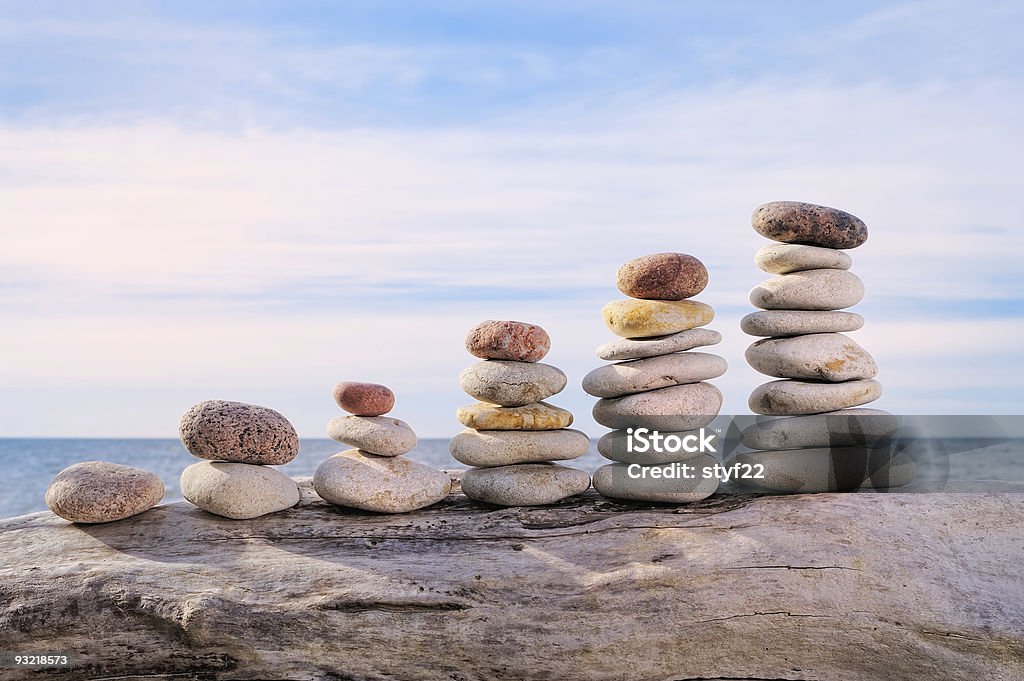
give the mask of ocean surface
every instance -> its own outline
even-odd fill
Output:
[[[164,503],[181,500],[178,476],[185,467],[197,461],[177,439],[0,439],[0,467],[5,473],[0,493],[0,519],[45,510],[44,495],[50,480],[65,467],[81,461],[101,460],[137,466],[159,474],[166,487]],[[985,440],[960,438],[917,441],[911,446],[918,466],[918,480],[941,482],[948,480],[994,480],[1024,482],[1024,439]],[[279,468],[293,477],[312,476],[322,459],[347,448],[329,439],[303,439],[297,460]],[[422,439],[408,457],[437,468],[452,470],[467,468],[450,457],[447,439]],[[591,471],[609,462],[598,454],[593,441],[590,452],[570,464]]]

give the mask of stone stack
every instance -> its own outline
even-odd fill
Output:
[[[298,485],[292,478],[271,466],[289,463],[298,455],[299,439],[294,427],[282,414],[270,408],[233,401],[212,400],[198,403],[187,410],[181,419],[179,433],[182,443],[192,455],[207,460],[187,467],[181,474],[181,488],[184,498],[204,511],[232,519],[248,519],[290,508],[299,502]]]
[[[333,393],[337,405],[351,415],[333,418],[326,429],[330,438],[354,448],[334,455],[320,464],[314,475],[313,484],[318,496],[335,505],[382,513],[399,513],[413,511],[436,503],[446,498],[451,490],[451,478],[444,472],[411,460],[404,456],[415,448],[418,439],[412,428],[402,420],[387,416],[395,404],[395,394],[386,386],[370,383],[345,381],[337,384]]]
[[[577,458],[588,450],[590,442],[586,434],[568,428],[574,419],[570,412],[542,401],[564,390],[567,383],[566,375],[558,368],[540,362],[550,349],[550,337],[540,326],[516,321],[485,321],[471,329],[466,338],[465,346],[472,355],[483,360],[466,368],[460,375],[460,385],[465,392],[480,402],[458,409],[457,418],[466,429],[452,439],[449,450],[455,459],[473,468],[463,474],[461,482],[463,492],[472,499],[501,506],[525,506],[549,504],[586,491],[590,485],[590,477],[585,471],[553,463]]]
[[[761,373],[780,379],[758,386],[749,397],[749,407],[756,414],[785,417],[758,421],[742,431],[741,444],[757,451],[738,455],[738,462],[764,466],[764,479],[752,482],[756,487],[789,492],[833,491],[864,486],[884,487],[905,484],[913,475],[912,460],[883,446],[898,429],[897,419],[885,411],[857,408],[881,397],[875,360],[864,348],[843,333],[861,329],[865,320],[858,314],[844,310],[862,300],[865,286],[850,270],[852,259],[844,250],[859,247],[868,237],[866,224],[853,215],[837,209],[799,202],[773,202],[758,207],[751,221],[756,232],[776,242],[760,249],[754,258],[761,270],[776,276],[751,290],[750,302],[763,310],[743,317],[740,328],[747,334],[766,337],[753,343],[745,353],[748,364]]]
[[[717,490],[718,480],[711,470],[719,461],[709,454],[692,451],[702,438],[701,430],[718,415],[723,399],[719,389],[706,381],[723,375],[728,367],[723,357],[691,349],[720,343],[720,333],[702,328],[714,319],[714,311],[709,305],[689,299],[706,288],[709,273],[699,259],[682,253],[659,253],[630,260],[618,270],[617,286],[629,299],[608,303],[601,312],[607,327],[621,339],[598,347],[598,358],[616,362],[594,370],[583,379],[583,390],[599,399],[592,411],[595,421],[614,430],[600,438],[597,451],[615,463],[601,467],[594,474],[594,487],[605,496],[632,500],[683,503],[705,498]],[[661,447],[640,443],[655,431],[665,438]],[[681,477],[685,463],[692,477]]]

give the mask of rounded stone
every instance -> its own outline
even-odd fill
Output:
[[[752,290],[749,297],[751,304],[762,309],[805,310],[836,310],[853,306],[860,302],[865,294],[863,284],[857,276],[848,271],[831,269],[819,269],[791,273],[778,276],[763,282]]]
[[[749,365],[761,373],[774,377],[835,382],[874,378],[877,374],[877,366],[871,355],[852,339],[840,333],[802,335],[790,338],[767,338],[755,342],[745,351],[745,357]]]
[[[698,294],[703,291],[708,282],[708,272],[700,260],[690,255],[672,252],[667,252],[642,256],[629,261],[618,269],[616,282],[620,291],[626,295],[637,299],[682,300]]]
[[[797,493],[817,493],[846,491],[863,488],[878,489],[904,486],[913,480],[916,470],[914,459],[904,452],[892,452],[889,447],[876,448],[856,447],[833,447],[774,451],[759,451],[742,453],[731,459],[727,465],[742,464],[757,467],[763,466],[763,478],[736,478],[740,487],[762,491]]]
[[[886,411],[867,408],[854,408],[813,415],[785,417],[762,420],[745,427],[741,434],[741,444],[751,449],[770,450],[851,446],[872,446],[888,440],[899,431],[899,419]]]
[[[181,491],[184,498],[199,508],[213,514],[237,520],[249,519],[291,508],[298,503],[300,496],[297,483],[285,473],[271,467],[237,463],[204,461],[188,466],[181,474]]]
[[[55,514],[67,520],[77,523],[101,523],[121,520],[144,512],[160,502],[164,494],[164,485],[156,474],[137,467],[101,461],[88,461],[75,464],[60,471],[49,484],[44,497],[47,507]]]
[[[856,313],[841,311],[765,310],[749,314],[742,318],[740,324],[742,331],[750,335],[758,336],[779,337],[819,333],[847,332],[858,330],[864,326],[864,318]]]
[[[849,213],[838,209],[807,203],[787,201],[765,203],[755,210],[752,217],[752,226],[759,234],[775,241],[787,243],[805,244],[834,249],[850,249],[862,245],[868,238],[867,227],[863,221]]]
[[[503,406],[521,406],[541,401],[562,391],[567,383],[567,376],[556,367],[538,362],[524,362],[504,360],[486,360],[470,366],[462,371],[459,378],[462,389],[474,399]]]
[[[417,443],[416,434],[406,422],[396,418],[385,416],[369,417],[352,415],[336,417],[329,422],[327,429],[328,436],[335,441],[366,451],[379,456],[392,457],[403,455],[413,450]]]
[[[751,394],[748,401],[749,407],[754,413],[779,416],[813,414],[836,411],[866,404],[879,398],[882,393],[882,385],[873,379],[857,380],[840,383],[814,383],[787,379],[775,381],[760,385]]]
[[[473,327],[466,336],[465,345],[470,354],[483,359],[492,359],[531,362],[540,361],[550,350],[550,337],[544,329],[537,325],[515,321],[503,321],[487,320]]]
[[[716,387],[708,383],[701,382],[664,388],[617,398],[601,398],[593,407],[593,419],[605,427],[617,429],[646,427],[655,430],[668,432],[694,430],[706,426],[717,416],[722,405],[722,394]]]
[[[623,463],[616,463],[603,466],[594,472],[593,483],[596,490],[605,497],[635,501],[680,504],[698,501],[711,495],[717,490],[719,481],[712,468],[719,462],[708,454],[696,454],[678,462],[651,466]],[[689,469],[682,469],[684,463]]]
[[[543,402],[539,402],[516,407],[504,407],[482,402],[477,404],[460,407],[457,411],[457,418],[462,425],[475,430],[554,430],[569,427],[573,421],[573,416],[569,411]]]
[[[474,500],[501,506],[530,506],[551,504],[571,496],[582,494],[590,487],[590,476],[585,471],[551,463],[531,463],[487,468],[473,468],[462,474],[461,487],[464,494]]]
[[[338,383],[333,389],[333,396],[337,404],[344,410],[352,414],[362,416],[381,416],[391,411],[395,403],[395,396],[392,390],[383,385],[363,382],[342,381]]]
[[[652,446],[644,447],[638,436],[634,436],[634,446],[631,452],[629,445],[630,435],[629,431],[620,429],[611,431],[602,436],[597,444],[598,452],[604,457],[613,461],[629,464],[633,463],[646,466],[676,462],[691,459],[699,452],[675,451],[663,445],[658,449]],[[700,443],[701,431],[697,429],[692,431],[668,432],[659,431],[659,435],[666,439],[691,437],[691,442]],[[652,433],[643,433],[644,439],[650,441]]]
[[[613,333],[623,338],[642,338],[663,336],[706,325],[714,319],[714,311],[710,306],[700,302],[691,300],[675,301],[641,300],[627,299],[607,303],[602,310],[603,320]]]
[[[610,398],[712,379],[722,375],[726,372],[727,362],[719,356],[700,352],[683,352],[673,354],[627,361],[598,367],[585,376],[582,383],[583,390],[594,397]]]
[[[713,330],[701,328],[695,328],[666,336],[643,339],[620,339],[602,345],[596,349],[597,356],[601,359],[611,361],[634,359],[658,356],[684,351],[699,347],[714,345],[721,342],[722,338],[720,333]]]
[[[465,465],[477,467],[489,467],[557,460],[569,460],[577,458],[586,453],[590,446],[590,438],[579,430],[565,429],[542,431],[526,431],[500,430],[482,431],[467,429],[456,435],[450,442],[449,451],[454,458]]]
[[[768,244],[760,249],[755,255],[755,262],[761,270],[774,274],[783,274],[799,271],[815,269],[834,269],[849,270],[852,265],[852,258],[844,252],[836,249],[796,244]]]
[[[448,497],[452,482],[447,473],[403,457],[380,457],[355,449],[333,455],[321,463],[313,476],[313,486],[318,495],[324,500],[337,505],[382,513],[400,513],[412,511],[437,503]]]
[[[198,403],[189,408],[182,417],[179,428],[180,439],[188,451],[195,456],[203,459],[242,463],[278,465],[288,463],[296,457],[299,451],[299,438],[292,424],[281,413],[266,407],[233,401],[211,400]]]

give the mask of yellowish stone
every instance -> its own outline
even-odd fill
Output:
[[[621,337],[630,338],[641,338],[663,336],[707,325],[714,319],[714,310],[709,305],[696,301],[689,300],[675,301],[625,299],[608,303],[602,310],[603,320],[612,332]]]
[[[456,417],[463,426],[477,430],[553,430],[566,428],[573,423],[573,415],[568,411],[543,402],[538,402],[517,407],[503,407],[488,403],[480,402],[475,404],[459,408]]]

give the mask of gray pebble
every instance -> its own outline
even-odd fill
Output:
[[[571,496],[582,494],[590,487],[590,477],[585,471],[550,463],[530,463],[488,468],[474,468],[463,473],[461,480],[462,491],[471,499],[501,506],[529,506],[550,504]]]
[[[213,514],[237,520],[254,518],[293,507],[299,502],[298,484],[286,474],[272,467],[238,463],[204,461],[188,466],[181,474],[181,491],[184,498],[199,508]]]
[[[417,437],[412,428],[402,420],[388,416],[367,417],[351,415],[336,417],[329,422],[327,429],[328,436],[334,440],[379,456],[400,456],[413,450],[417,443]]]
[[[692,349],[698,347],[713,345],[720,343],[723,338],[719,332],[704,328],[697,328],[679,332],[671,335],[644,339],[619,339],[605,344],[597,348],[596,353],[600,359],[611,361],[634,359],[664,355]]]
[[[467,394],[478,400],[503,406],[520,406],[541,401],[562,391],[567,383],[566,375],[556,367],[538,362],[523,362],[507,360],[486,360],[472,365],[463,370],[460,375],[460,385]]]
[[[778,276],[763,282],[752,290],[749,297],[751,304],[762,309],[807,310],[836,310],[853,306],[863,299],[864,289],[862,282],[856,275],[848,271],[832,269],[819,269],[791,273]]]
[[[872,378],[877,375],[877,366],[871,355],[852,339],[840,333],[802,335],[790,338],[767,338],[755,342],[746,350],[745,357],[750,366],[762,373],[773,377],[835,382]]]
[[[575,459],[587,452],[590,446],[590,439],[584,432],[571,429],[541,431],[481,430],[466,429],[455,436],[450,442],[449,450],[453,458],[468,466],[489,467],[546,461]]]
[[[673,354],[622,362],[599,367],[586,375],[582,383],[583,390],[592,396],[608,398],[643,392],[671,386],[698,382],[715,378],[725,374],[727,367],[726,360],[716,355],[698,352],[682,352]]]
[[[711,469],[719,462],[713,456],[698,453],[680,462],[656,466],[640,466],[624,463],[611,464],[600,467],[594,474],[593,483],[596,490],[605,497],[627,500],[678,504],[696,502],[709,496],[717,490],[719,481]],[[654,473],[675,473],[681,476],[683,463],[690,467],[686,473],[692,477],[654,477]]]
[[[763,384],[754,389],[748,400],[749,407],[754,413],[766,415],[795,415],[812,414],[835,411],[869,403],[879,398],[882,393],[882,385],[875,380],[868,379],[836,383],[817,383],[792,380],[779,380]]]
[[[314,474],[313,485],[318,495],[324,500],[337,505],[384,513],[404,513],[428,506],[447,498],[451,488],[451,478],[444,472],[403,457],[381,457],[353,449],[333,455],[321,463]]]
[[[709,424],[718,414],[722,404],[722,393],[710,383],[701,382],[664,388],[617,398],[602,398],[593,406],[593,418],[600,424],[608,428],[621,429],[632,427],[644,427],[661,431],[681,431],[698,429]]]
[[[886,411],[867,408],[852,408],[822,414],[764,419],[744,428],[741,437],[741,443],[747,448],[761,450],[777,450],[802,448],[852,446],[861,445],[871,446],[886,441],[897,433],[899,428],[899,419]]]
[[[834,249],[814,246],[793,244],[770,244],[761,248],[755,255],[755,262],[762,271],[774,274],[783,274],[799,271],[817,269],[835,269],[848,270],[852,265],[852,258],[843,251]]]
[[[903,486],[912,481],[916,471],[914,460],[904,452],[892,453],[888,446],[875,449],[862,447],[834,447],[773,451],[759,451],[743,453],[731,458],[727,465],[738,463],[752,466],[763,466],[764,479],[744,478],[736,479],[741,487],[762,491],[798,493],[816,493],[846,491],[862,488],[873,488],[877,489]]]
[[[781,337],[817,333],[847,332],[858,330],[864,326],[864,318],[856,313],[841,311],[766,310],[752,313],[742,318],[740,324],[741,330],[749,335],[773,337]]]
[[[78,523],[100,523],[121,520],[144,512],[160,502],[164,494],[164,485],[156,474],[136,467],[101,461],[88,461],[75,464],[60,471],[51,482],[45,493],[45,503],[52,512],[67,520]]]

